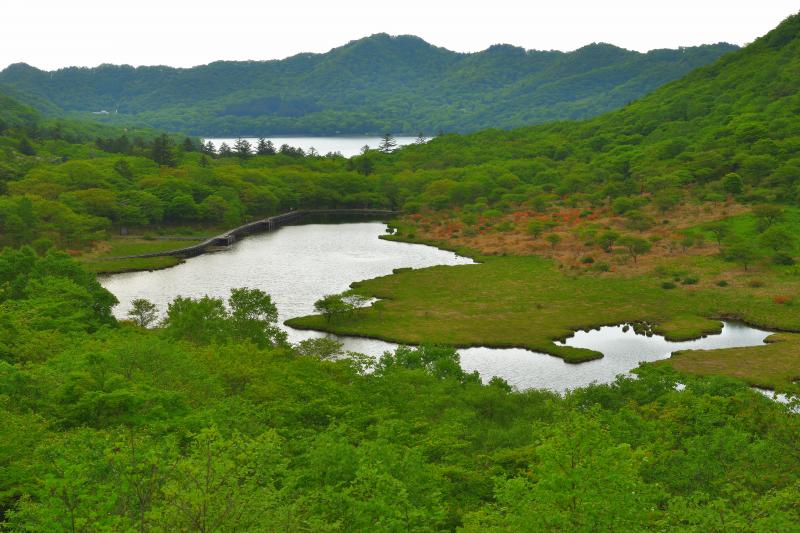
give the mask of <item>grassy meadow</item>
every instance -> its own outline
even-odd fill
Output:
[[[794,270],[763,267],[731,272],[724,261],[705,256],[684,258],[642,274],[596,273],[577,272],[561,269],[551,260],[535,256],[478,257],[480,264],[399,271],[392,275],[353,284],[358,293],[381,300],[350,318],[327,320],[320,316],[301,317],[287,322],[291,326],[329,331],[341,334],[367,336],[405,343],[431,342],[459,346],[521,347],[562,357],[566,362],[577,363],[601,357],[599,352],[554,344],[576,330],[627,322],[644,321],[655,325],[655,331],[672,340],[685,340],[720,331],[720,318],[736,318],[764,328],[791,331],[800,330],[800,314],[794,301],[800,293],[800,278]],[[797,364],[778,366],[771,382],[785,385],[797,377]],[[749,352],[767,355],[781,350],[760,348],[738,348],[739,357],[746,359]],[[767,383],[747,374],[747,364],[734,374],[761,384]],[[691,271],[694,284],[684,284],[672,280],[689,278],[685,271]],[[664,283],[672,283],[676,288],[664,289]],[[701,360],[708,351],[693,356]],[[717,284],[722,279],[726,280],[725,287]]]

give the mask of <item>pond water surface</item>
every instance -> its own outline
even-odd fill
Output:
[[[379,236],[385,233],[386,225],[377,221],[336,224],[312,224],[283,227],[276,231],[248,237],[225,250],[188,259],[185,263],[165,270],[119,274],[100,278],[101,283],[121,301],[114,311],[117,317],[124,318],[135,298],[145,298],[157,304],[162,313],[176,296],[199,297],[205,295],[227,298],[232,287],[258,288],[270,294],[278,308],[280,321],[313,313],[313,303],[322,296],[346,290],[352,282],[390,274],[396,268],[406,267],[419,268],[437,265],[468,265],[474,261],[450,252],[427,246],[381,240]],[[477,370],[485,381],[499,375],[518,389],[537,388],[562,391],[596,382],[604,383],[636,367],[639,362],[663,359],[676,350],[761,345],[770,333],[736,323],[725,323],[722,333],[687,342],[669,342],[656,335],[648,337],[619,326],[604,327],[589,331],[580,331],[565,341],[567,345],[588,348],[602,352],[605,356],[601,359],[575,365],[565,363],[559,358],[523,349],[504,349],[479,347],[460,349],[462,365],[468,371]],[[378,356],[397,345],[377,340],[346,337],[339,337],[347,350]],[[295,330],[284,326],[292,343],[325,333]]]

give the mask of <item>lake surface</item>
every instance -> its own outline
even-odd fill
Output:
[[[313,303],[323,296],[348,290],[351,282],[391,274],[394,268],[406,267],[419,268],[437,265],[472,264],[472,260],[453,253],[428,246],[382,240],[377,237],[386,233],[386,225],[380,221],[337,224],[312,224],[285,226],[275,231],[246,237],[225,250],[188,259],[185,263],[160,271],[126,273],[101,277],[100,282],[122,302],[114,310],[116,317],[125,318],[133,299],[145,298],[158,305],[161,311],[177,296],[199,297],[205,295],[227,298],[231,288],[242,287],[258,288],[271,295],[278,308],[280,321],[314,313]],[[293,343],[315,334],[286,328]]]
[[[127,273],[101,277],[100,282],[122,302],[113,311],[118,318],[125,318],[132,300],[143,297],[157,304],[162,313],[177,295],[199,297],[205,295],[227,298],[232,287],[258,288],[270,294],[278,307],[280,320],[313,313],[313,303],[322,296],[347,290],[351,282],[390,274],[393,269],[404,267],[420,268],[437,265],[462,265],[474,263],[471,259],[428,246],[388,241],[377,238],[386,231],[386,224],[375,222],[337,224],[312,224],[283,227],[274,232],[247,237],[224,251],[191,258],[181,265],[160,271]],[[645,337],[621,326],[604,327],[589,331],[580,331],[565,341],[567,345],[598,350],[606,355],[602,359],[579,364],[567,364],[558,358],[524,349],[470,348],[460,350],[462,365],[468,371],[477,370],[485,381],[496,375],[518,388],[543,388],[560,392],[595,382],[608,382],[638,366],[639,362],[663,359],[676,350],[761,345],[770,333],[736,323],[726,323],[721,334],[686,342],[669,342],[659,336]],[[396,344],[370,339],[341,337],[346,349],[376,356],[395,348]],[[296,330],[284,326],[292,343],[324,333]]]
[[[381,140],[379,136],[332,136],[330,137],[264,137],[268,140],[271,140],[277,149],[284,144],[294,147],[300,147],[307,153],[313,146],[321,156],[331,152],[340,152],[345,158],[360,154],[363,146],[368,145],[372,148],[377,148]],[[211,141],[218,150],[223,141],[232,147],[238,138],[205,138],[203,142]],[[417,137],[399,136],[394,138],[398,147],[414,143]],[[258,138],[246,138],[255,148],[258,142]]]

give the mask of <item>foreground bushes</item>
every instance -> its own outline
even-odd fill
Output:
[[[346,358],[335,345],[290,347],[273,332],[275,318],[267,295],[249,290],[234,291],[229,311],[189,312],[219,308],[213,300],[182,300],[172,304],[166,325],[151,330],[107,319],[109,296],[62,255],[7,254],[2,258],[17,259],[19,286],[30,286],[45,271],[54,287],[72,280],[76,299],[52,299],[62,318],[52,323],[46,294],[29,289],[1,299],[2,325],[13,324],[16,342],[5,346],[0,363],[0,501],[5,529],[19,531],[110,530],[176,531],[353,530],[391,531],[474,530],[582,531],[679,530],[788,531],[798,523],[800,457],[798,417],[735,380],[681,377],[667,368],[642,367],[637,379],[620,378],[615,384],[579,389],[563,397],[544,391],[515,392],[501,379],[482,384],[476,375],[462,371],[456,351],[440,347],[402,348],[376,362]],[[86,313],[68,313],[85,302],[82,290],[94,294],[96,328],[85,328]]]

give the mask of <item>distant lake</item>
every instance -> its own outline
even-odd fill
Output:
[[[340,152],[345,158],[360,154],[363,146],[368,145],[372,148],[377,148],[381,140],[380,136],[332,136],[330,137],[264,137],[268,140],[272,141],[276,149],[285,144],[294,147],[298,147],[307,152],[313,147],[322,155],[332,152]],[[238,138],[204,138],[203,142],[211,141],[217,149],[224,142],[232,147]],[[403,136],[394,137],[398,147],[414,143],[417,137]],[[245,137],[255,148],[258,142],[257,138]]]

